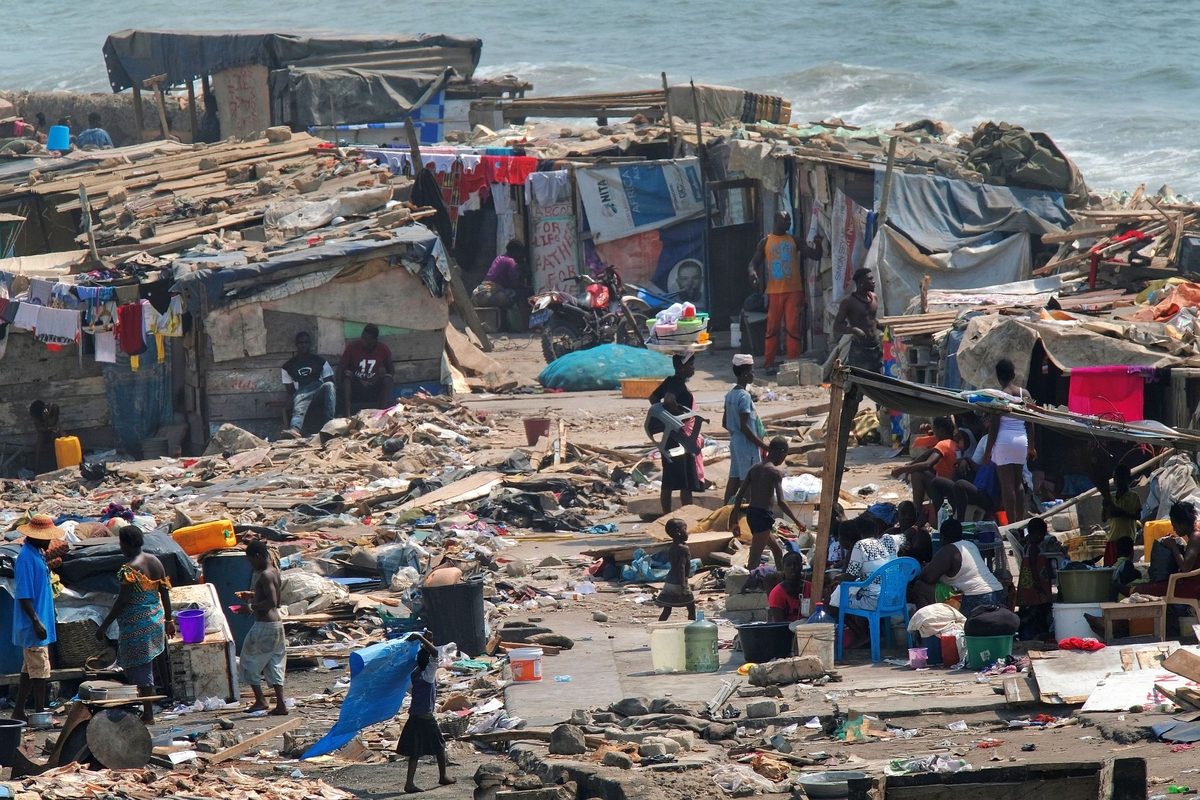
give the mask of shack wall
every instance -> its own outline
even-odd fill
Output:
[[[7,349],[0,361],[0,443],[7,455],[11,455],[14,447],[33,448],[34,434],[28,408],[37,399],[60,405],[60,424],[66,434],[80,437],[83,448],[106,449],[114,445],[111,418],[101,367],[89,353],[80,362],[78,346],[68,345],[58,352],[52,352],[32,334],[10,326]]]
[[[269,404],[289,400],[281,378],[281,367],[294,353],[294,338],[301,330],[310,334],[315,351],[336,368],[345,346],[360,335],[364,324],[374,323],[381,328],[381,340],[393,353],[396,386],[440,380],[448,307],[446,299],[432,297],[422,282],[401,266],[390,267],[384,259],[374,259],[319,287],[261,304],[266,335],[265,354],[217,362],[213,357],[211,337],[202,334],[203,359],[186,356],[187,409],[192,426],[192,447],[199,450],[220,425],[230,422],[261,436],[276,436],[283,426],[283,409]]]

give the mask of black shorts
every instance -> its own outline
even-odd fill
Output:
[[[769,532],[773,529],[775,521],[774,515],[768,510],[756,507],[747,507],[744,512],[747,523],[752,534],[756,534]]]

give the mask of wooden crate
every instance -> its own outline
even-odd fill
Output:
[[[622,397],[626,399],[648,399],[654,391],[662,382],[664,378],[626,378],[621,380]]]

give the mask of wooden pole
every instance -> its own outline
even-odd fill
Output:
[[[678,152],[679,142],[675,127],[669,96],[668,80],[665,71],[661,73],[664,96],[664,111],[666,115],[669,129],[669,147],[673,158],[678,157]]]
[[[167,74],[160,74],[152,77],[144,81],[143,85],[148,88],[153,90],[157,107],[162,133],[164,139],[170,139],[169,125],[167,119],[165,105],[165,98],[161,83],[167,79]]]
[[[132,88],[133,100],[133,111],[136,130],[135,133],[136,140],[139,144],[143,141],[144,133],[144,122],[143,107],[140,87],[135,86]]]
[[[1093,487],[1033,517],[1035,519],[1047,519],[1068,509],[1083,501],[1099,494],[1099,488]],[[1131,470],[1131,477],[1135,478],[1158,467],[1167,458],[1179,451],[1170,449],[1139,465]],[[1025,520],[1005,527],[1007,528],[1017,528],[1024,527],[1029,521]]]
[[[461,276],[461,270],[449,251],[449,243],[444,242],[449,269],[454,304],[467,325],[480,341],[481,349],[485,352],[491,352],[494,348],[487,333],[477,315]],[[404,123],[414,170],[414,179],[425,167],[421,155],[419,138],[411,118],[406,117]]]
[[[894,169],[897,146],[899,140],[898,136],[893,135],[890,139],[885,173],[885,177],[876,228],[881,231],[887,219],[888,202]]]
[[[189,80],[187,83],[187,89],[189,112],[189,121],[193,143],[198,142],[199,128],[199,121],[198,112],[196,106],[196,96],[194,82]]]
[[[812,586],[812,602],[820,602],[823,594],[829,544],[833,532],[834,506],[838,501],[841,482],[852,419],[858,404],[846,402],[846,389],[847,377],[839,360],[835,360],[830,383],[830,401],[826,435],[826,453],[823,468],[817,535],[813,565]],[[852,396],[858,396],[851,383],[850,389]]]

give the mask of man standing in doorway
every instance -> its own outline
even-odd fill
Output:
[[[801,317],[804,300],[804,283],[800,254],[813,259],[820,259],[822,255],[821,237],[816,237],[812,246],[799,242],[789,233],[792,223],[790,213],[781,210],[773,218],[773,233],[760,240],[749,266],[749,278],[753,286],[760,286],[759,270],[766,266],[766,292],[768,299],[764,370],[769,377],[778,373],[775,363],[781,326],[787,340],[786,349],[788,359],[794,360],[800,357],[801,335]]]
[[[368,403],[367,408],[388,408],[392,406],[393,374],[393,359],[389,348],[379,341],[379,328],[373,323],[365,326],[359,339],[352,342],[346,347],[339,364],[338,375],[347,416],[353,415],[353,402]]]
[[[874,292],[876,286],[874,273],[864,266],[852,274],[856,289],[842,300],[833,324],[833,333],[837,336],[850,334],[852,338],[847,361],[848,365],[877,373],[882,371],[882,345],[880,336],[881,326],[878,321],[878,300]]]

